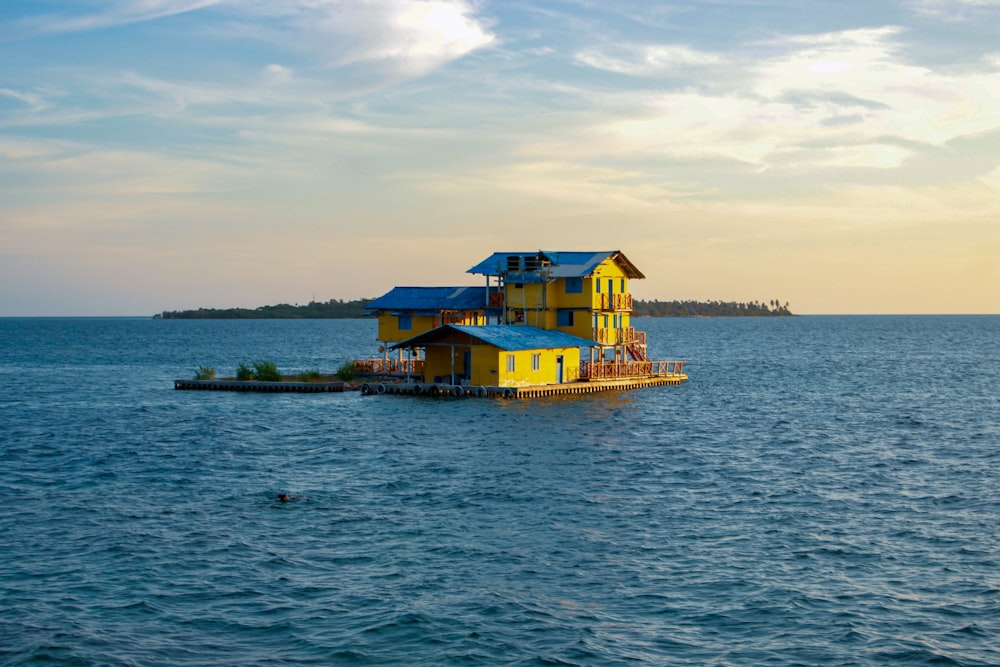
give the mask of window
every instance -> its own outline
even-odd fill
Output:
[[[574,325],[574,311],[568,310],[561,310],[557,312],[557,326],[569,327]]]
[[[599,277],[595,277],[594,281],[596,293],[600,294],[601,292],[601,281]]]
[[[412,316],[408,315],[398,315],[399,325],[399,330],[403,331],[412,329]]]
[[[540,353],[532,353],[532,371],[536,371],[540,370]]]
[[[620,282],[620,291],[623,295],[626,291],[626,282],[624,278],[622,278]]]
[[[565,283],[565,294],[571,294],[582,293],[583,289],[583,279],[580,277],[572,277],[570,278],[566,278]]]
[[[507,372],[515,372],[515,354],[508,354],[506,359],[507,363]]]

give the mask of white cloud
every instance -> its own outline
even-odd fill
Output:
[[[280,3],[263,0],[228,0],[228,11],[238,21],[253,24],[246,34],[289,48],[309,52],[333,65],[377,64],[410,76],[421,75],[493,42],[495,37],[475,14],[475,6],[467,0],[371,0],[364,2],[349,0],[296,0]]]
[[[578,60],[606,70],[645,76],[663,72],[669,62],[687,62],[696,68],[677,67],[673,74],[683,79],[675,91],[618,92],[614,116],[591,127],[589,139],[558,147],[548,142],[530,149],[536,154],[554,149],[566,154],[723,159],[748,163],[758,168],[865,167],[884,169],[900,166],[922,145],[942,146],[958,138],[1000,130],[1000,82],[988,61],[981,70],[941,71],[908,63],[903,56],[905,30],[892,26],[809,35],[798,35],[749,46],[734,54],[690,52],[684,47],[634,47],[627,59],[594,49]],[[713,70],[722,78],[704,86],[697,65],[720,65]]]
[[[915,12],[926,15],[935,19],[954,22],[977,20],[987,13],[991,12],[1000,7],[1000,0],[918,0],[911,6]]]
[[[693,67],[719,64],[723,60],[719,55],[681,45],[620,45],[622,46],[586,49],[576,54],[576,60],[582,64],[598,69],[633,76],[654,76],[666,74]]]
[[[199,29],[210,31],[215,24],[217,36],[266,39],[289,49],[305,49],[334,64],[371,63],[391,64],[395,69],[410,75],[419,75],[493,42],[495,38],[475,14],[475,6],[466,0],[293,0],[279,2],[274,0],[97,0],[98,11],[37,15],[11,23],[4,31],[5,35],[21,38],[42,34],[90,31],[143,22],[210,8],[214,10],[213,19],[204,21]]]
[[[0,95],[14,99],[22,103],[32,111],[39,111],[45,109],[48,105],[44,96],[36,92],[30,91],[20,91],[7,88],[0,88]]]
[[[54,14],[39,15],[16,21],[8,26],[7,31],[21,37],[39,34],[66,33],[112,28],[118,26],[154,20],[202,9],[218,4],[222,0],[106,0],[100,3],[105,8],[99,11],[74,15]]]

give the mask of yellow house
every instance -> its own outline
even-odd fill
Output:
[[[545,330],[530,326],[516,327],[499,325],[477,326],[447,324],[394,345],[393,349],[408,349],[421,348],[426,352],[422,381],[427,383],[479,387],[519,387],[574,382],[580,379],[581,349],[590,346],[594,342],[555,330]]]
[[[468,273],[486,275],[486,289],[500,308],[499,321],[509,324],[522,324],[561,331],[593,341],[599,345],[597,357],[591,361],[647,361],[645,332],[636,331],[630,322],[633,300],[628,281],[645,277],[620,250],[588,252],[571,251],[497,252],[470,269]]]
[[[621,251],[568,251],[496,252],[467,271],[486,277],[483,287],[398,287],[369,304],[368,311],[379,316],[378,335],[385,358],[354,362],[357,373],[420,377],[426,383],[491,387],[532,387],[578,382],[608,383],[637,379],[678,382],[688,377],[682,373],[682,362],[649,360],[645,334],[631,326],[633,299],[628,282],[645,277]],[[389,349],[398,351],[398,359],[389,359]]]

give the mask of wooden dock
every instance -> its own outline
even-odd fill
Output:
[[[516,399],[592,393],[606,391],[622,391],[666,385],[679,385],[689,377],[685,374],[678,374],[600,381],[581,381],[558,384],[511,387],[487,386],[470,386],[413,382],[363,382],[359,388],[363,395],[378,395],[389,394],[463,398],[470,397]]]
[[[316,393],[343,392],[345,388],[345,382],[273,382],[252,380],[248,381],[230,380],[174,380],[174,386],[176,390],[226,391],[275,393]]]

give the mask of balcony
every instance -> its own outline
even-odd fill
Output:
[[[646,345],[646,332],[637,330],[633,327],[627,327],[616,329],[597,329],[594,333],[594,338],[595,342],[605,345]]]
[[[599,297],[597,306],[599,310],[612,311],[632,311],[633,307],[633,296],[628,293],[623,294],[600,294],[595,296]]]

